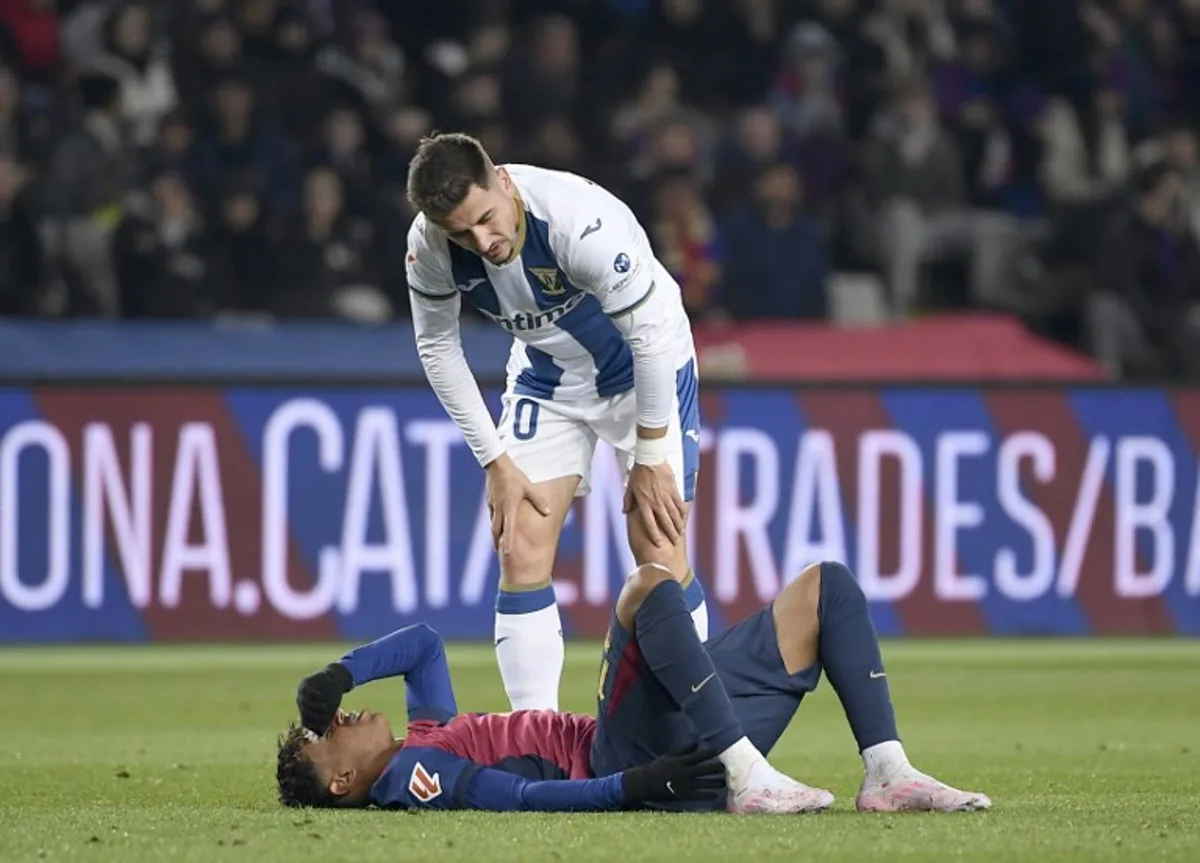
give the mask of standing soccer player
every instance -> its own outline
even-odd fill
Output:
[[[408,234],[407,273],[418,352],[430,383],[486,473],[486,492],[501,572],[494,631],[498,666],[513,709],[556,708],[564,651],[559,613],[551,580],[558,539],[573,499],[586,494],[596,439],[612,444],[621,459],[630,547],[637,564],[663,564],[681,584],[700,639],[707,639],[707,613],[701,584],[691,575],[684,536],[700,459],[695,350],[679,287],[652,252],[648,236],[626,205],[602,188],[576,175],[523,165],[495,166],[478,141],[464,134],[441,134],[423,141],[409,167],[407,195],[418,214]],[[465,359],[460,340],[459,315],[463,298],[514,336],[499,424],[494,423]]]

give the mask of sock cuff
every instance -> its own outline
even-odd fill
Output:
[[[689,571],[688,575],[681,583],[684,593],[684,598],[689,612],[693,612],[698,608],[705,603],[706,596],[702,585],[698,578],[695,577],[694,571]]]
[[[513,587],[501,586],[496,596],[496,612],[502,614],[529,614],[556,604],[556,596],[552,583],[546,582],[543,586],[525,587]]]

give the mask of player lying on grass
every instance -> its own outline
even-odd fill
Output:
[[[777,814],[825,810],[834,802],[832,793],[799,783],[774,769],[765,758],[824,671],[839,696],[866,768],[856,804],[863,811],[988,809],[986,795],[956,790],[914,769],[899,739],[879,645],[864,595],[850,571],[839,563],[808,566],[769,606],[704,644],[697,637],[681,586],[665,568],[650,563],[638,568],[623,588],[604,647],[596,717],[545,710],[492,714],[458,714],[441,638],[425,625],[410,626],[351,652],[301,682],[297,695],[301,724],[291,726],[279,742],[277,774],[281,802],[290,806],[368,806],[413,808],[560,811],[614,810],[627,808],[708,809]],[[392,676],[405,677],[409,722],[406,738],[396,739],[385,716],[366,710],[349,714],[339,708],[343,695],[357,685]]]

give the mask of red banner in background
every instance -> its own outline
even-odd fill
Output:
[[[695,334],[703,377],[770,382],[794,382],[800,380],[940,381],[1039,380],[1070,381],[1104,380],[1104,370],[1092,359],[1030,334],[1017,320],[1001,314],[935,317],[878,328],[833,328],[827,324],[775,323],[699,327]]]

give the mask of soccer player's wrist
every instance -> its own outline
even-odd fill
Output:
[[[648,438],[637,436],[634,449],[634,464],[649,466],[656,466],[667,462],[673,449],[668,435],[655,438]]]
[[[351,691],[355,685],[353,674],[344,662],[338,661],[329,664],[326,669],[336,683],[345,692]]]
[[[478,456],[478,461],[482,469],[486,471],[498,466],[507,454],[502,443],[498,439],[492,447],[482,453]]]

